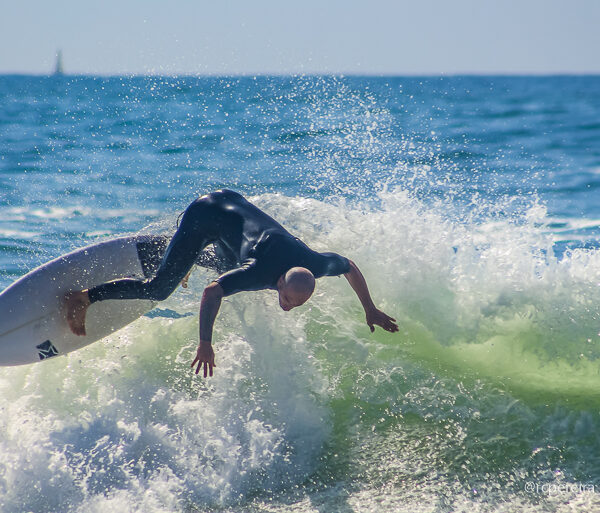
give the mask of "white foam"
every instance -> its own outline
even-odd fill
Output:
[[[0,221],[23,221],[31,218],[35,218],[45,220],[59,221],[76,217],[84,217],[93,216],[100,219],[111,219],[121,217],[131,219],[156,216],[160,214],[160,210],[156,209],[121,208],[119,209],[112,208],[96,209],[82,205],[72,205],[70,206],[54,206],[41,208],[21,207],[12,207],[2,209],[2,214]]]
[[[209,383],[191,373],[189,366],[195,352],[197,326],[195,317],[173,320],[144,318],[113,338],[62,358],[27,367],[0,369],[2,396],[0,403],[6,414],[0,422],[0,465],[6,470],[0,483],[3,511],[60,510],[67,504],[76,505],[76,511],[104,511],[109,508],[126,511],[176,511],[188,504],[228,504],[259,491],[284,487],[301,482],[313,469],[329,430],[328,414],[319,398],[324,388],[310,362],[302,337],[302,331],[291,317],[264,318],[263,311],[277,308],[271,296],[243,297],[223,307],[223,321],[215,331],[218,368]],[[31,480],[41,483],[39,487],[30,487]]]
[[[41,234],[38,232],[29,231],[25,230],[5,229],[0,226],[0,237],[13,238],[28,239],[32,239],[39,236]]]

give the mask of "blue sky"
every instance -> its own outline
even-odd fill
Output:
[[[53,70],[56,49],[62,48],[66,73],[115,74],[161,73],[166,74],[354,73],[358,74],[555,73],[600,73],[600,0],[428,0],[398,1],[280,0],[195,0],[105,0],[94,2],[63,0],[21,0],[5,2],[0,12],[0,74],[9,72],[44,74]]]

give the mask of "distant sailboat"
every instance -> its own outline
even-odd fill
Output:
[[[54,74],[55,75],[63,75],[64,73],[63,61],[62,56],[62,50],[58,50],[57,54],[56,63]]]

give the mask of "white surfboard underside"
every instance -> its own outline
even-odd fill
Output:
[[[70,330],[67,323],[63,299],[67,292],[89,288],[111,280],[128,277],[144,280],[144,274],[136,244],[159,239],[152,236],[133,236],[110,240],[79,249],[49,262],[26,274],[0,293],[0,366],[18,365],[36,362],[54,356],[68,353],[101,339],[130,323],[153,308],[154,302],[147,300],[108,300],[94,303],[89,307],[86,317],[86,336],[76,336]]]

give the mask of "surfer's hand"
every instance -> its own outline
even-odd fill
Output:
[[[375,325],[377,325],[389,332],[398,332],[398,327],[395,319],[389,316],[380,310],[374,308],[366,313],[366,321],[370,328],[371,332],[374,332],[375,328]]]
[[[214,360],[214,352],[211,343],[206,341],[201,341],[198,347],[196,356],[194,360],[191,365],[192,368],[197,362],[197,367],[195,371],[195,375],[199,373],[203,364],[204,366],[204,370],[203,374],[205,379],[209,374],[212,378],[213,374],[213,367],[216,367]]]
[[[182,288],[188,288],[188,283],[192,270],[190,270],[182,280],[181,283]]]

